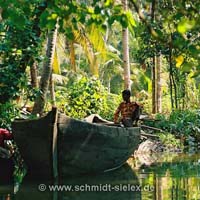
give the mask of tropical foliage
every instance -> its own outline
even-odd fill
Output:
[[[171,133],[174,134],[180,138],[185,139],[189,137],[193,137],[197,139],[198,140],[200,133],[200,114],[199,110],[192,110],[194,111],[186,110],[175,110],[177,111],[173,111],[169,116],[161,114],[156,115],[156,121],[147,122],[148,125],[158,127],[156,128],[161,128],[161,129]]]
[[[81,118],[93,112],[101,114],[107,119],[111,119],[123,89],[125,79],[123,65],[122,29],[129,29],[130,81],[134,100],[140,100],[144,105],[145,111],[151,112],[159,101],[163,109],[153,110],[157,112],[169,113],[173,110],[182,110],[199,108],[199,76],[200,72],[199,65],[199,41],[200,20],[199,13],[200,5],[199,1],[141,1],[128,0],[128,10],[123,7],[123,2],[111,0],[79,1],[50,1],[42,0],[21,1],[11,0],[9,1],[0,1],[0,80],[1,126],[6,126],[17,114],[16,109],[23,107],[27,104],[34,105],[38,98],[44,100],[44,105],[39,103],[43,108],[53,102],[54,92],[56,92],[56,103],[62,111],[73,117]],[[182,125],[176,117],[177,124],[170,119],[166,119],[171,123],[166,131],[189,134],[189,126],[187,122]],[[70,79],[69,74],[70,69],[80,76],[81,80],[71,79],[67,83],[54,80],[56,72],[57,80]],[[58,32],[58,39],[47,43],[46,39],[57,26]],[[197,136],[198,132],[196,118],[192,122]],[[5,110],[13,108],[10,117],[4,114]],[[43,73],[45,66],[49,67],[48,75]],[[20,96],[22,104],[15,106]],[[36,83],[41,76],[39,89]],[[160,59],[160,70],[156,61]],[[42,80],[45,80],[45,91],[43,87]],[[48,54],[44,52],[52,47]],[[49,85],[52,92],[47,92]],[[95,75],[96,81],[90,78]]]
[[[10,126],[12,121],[18,116],[20,115],[19,110],[17,106],[10,102],[6,102],[5,104],[0,104],[0,127],[10,129],[12,128]]]
[[[83,77],[76,80],[74,80],[72,86],[71,84],[66,86],[66,87],[59,88],[59,89],[56,95],[58,104],[57,105],[59,108],[69,116],[74,117],[80,119],[88,116],[92,114],[96,113],[107,119],[108,119],[112,120],[113,116],[113,108],[117,106],[119,102],[119,97],[116,95],[115,99],[110,96],[106,90],[106,88],[102,85],[98,79],[94,77],[90,78],[86,77]],[[109,99],[112,98],[111,100]]]

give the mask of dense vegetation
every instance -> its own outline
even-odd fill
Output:
[[[78,80],[74,80],[72,84],[66,86],[66,88],[61,87],[56,94],[58,104],[57,104],[61,111],[72,117],[81,119],[92,114],[96,113],[108,119],[112,120],[113,116],[113,111],[119,103],[119,98],[117,95],[113,95],[107,92],[107,90],[103,86],[99,80],[94,77],[92,78],[83,77]]]
[[[21,116],[21,110],[26,108],[29,112],[33,109],[33,114],[41,113],[50,109],[50,105],[56,105],[60,110],[70,116],[77,118],[83,118],[92,113],[97,113],[112,121],[114,111],[121,99],[121,92],[124,87],[125,76],[123,66],[123,46],[122,29],[129,29],[130,80],[133,99],[140,102],[144,105],[144,111],[160,120],[153,125],[179,136],[191,136],[197,139],[200,137],[199,124],[200,117],[198,112],[200,95],[199,79],[200,67],[199,50],[200,46],[199,41],[200,19],[199,15],[200,5],[199,1],[187,0],[174,1],[168,0],[158,1],[127,1],[129,10],[125,10],[123,5],[126,1],[103,0],[87,1],[82,0],[76,1],[48,1],[44,0],[18,1],[14,0],[6,1],[0,0],[0,126],[9,128],[12,120],[17,116]]]

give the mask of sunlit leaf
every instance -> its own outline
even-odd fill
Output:
[[[176,67],[179,68],[182,64],[184,61],[184,57],[181,55],[180,55],[176,58],[175,59],[176,63]]]
[[[106,0],[104,4],[106,7],[110,6],[112,4],[113,0]]]
[[[18,55],[22,55],[22,50],[17,50],[16,53]]]
[[[183,33],[181,34],[185,33],[190,30],[194,27],[196,23],[195,20],[190,20],[186,18],[183,18],[178,25],[177,30],[178,28],[178,32]]]
[[[52,19],[54,20],[57,19],[58,15],[55,13],[51,14],[50,17],[49,15],[47,19],[49,20],[53,20]]]
[[[136,24],[135,20],[131,11],[130,10],[126,12],[126,14],[128,21],[131,26],[136,26]]]
[[[94,8],[90,7],[88,7],[88,13],[89,13],[93,14],[94,12]]]

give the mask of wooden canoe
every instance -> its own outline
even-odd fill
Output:
[[[91,123],[70,118],[63,114],[57,114],[56,108],[42,118],[31,120],[17,120],[13,122],[12,127],[14,138],[25,161],[28,167],[29,172],[37,176],[56,177],[56,176],[63,177],[80,174],[97,173],[112,170],[123,165],[130,156],[137,148],[140,140],[140,128],[137,127],[133,128],[124,128]]]
[[[40,177],[51,179],[56,175],[54,171],[54,167],[53,163],[55,163],[56,157],[56,152],[52,149],[56,149],[53,145],[56,140],[54,137],[56,134],[55,128],[57,127],[56,121],[57,119],[57,111],[58,110],[54,109],[45,116],[40,118],[34,119],[25,119],[27,120],[19,119],[15,120],[12,124],[12,130],[14,139],[19,149],[20,153],[26,164],[28,169],[28,175],[35,178]]]
[[[140,128],[125,128],[117,127],[85,122],[80,120],[73,119],[61,113],[58,117],[58,167],[59,175],[62,176],[73,174],[90,173],[94,173],[106,171],[114,169],[119,167],[125,163],[130,156],[137,148],[140,140]]]

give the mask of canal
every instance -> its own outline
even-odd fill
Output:
[[[17,193],[13,194],[13,185],[0,182],[0,200],[60,200],[113,200],[160,200],[200,200],[200,152],[191,153],[161,153],[149,155],[142,155],[136,158],[130,158],[127,164],[117,170],[101,174],[91,176],[71,177],[67,179],[54,183],[44,180],[31,180],[27,177],[25,177]]]

